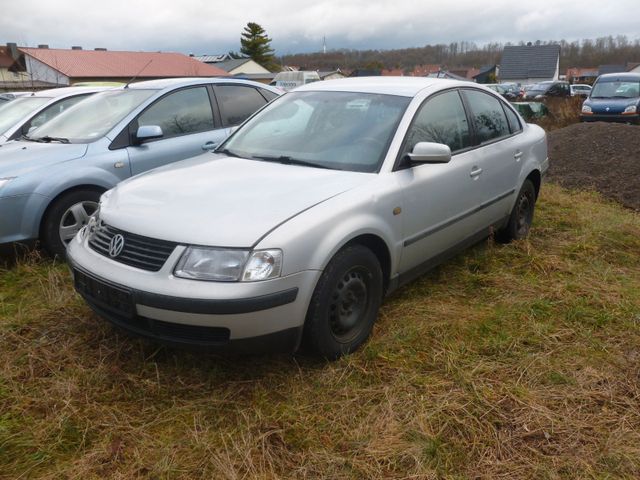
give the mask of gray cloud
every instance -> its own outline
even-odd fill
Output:
[[[239,49],[240,33],[248,21],[255,21],[266,29],[278,54],[318,51],[322,48],[322,38],[326,37],[328,48],[386,49],[465,41],[478,43],[535,40],[595,38],[599,36],[625,34],[632,38],[637,35],[636,18],[628,13],[637,11],[637,0],[619,0],[607,3],[593,0],[537,0],[532,2],[460,0],[453,2],[401,0],[388,1],[354,0],[292,0],[213,2],[198,0],[182,0],[178,2],[163,0],[111,0],[107,2],[89,2],[77,0],[60,0],[46,3],[39,0],[25,0],[4,5],[0,26],[0,42],[15,41],[22,45],[32,46],[44,42],[53,47],[68,48],[72,45],[81,45],[87,48],[104,47],[114,50],[156,50],[201,53],[219,53]]]

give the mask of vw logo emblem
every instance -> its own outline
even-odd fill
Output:
[[[124,247],[125,242],[124,238],[121,234],[117,234],[113,236],[109,244],[109,256],[114,258],[121,254]]]
[[[608,107],[606,107],[606,111],[609,112],[610,110],[610,108]]]

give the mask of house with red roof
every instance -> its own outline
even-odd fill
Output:
[[[62,86],[66,86],[81,82],[98,81],[107,81],[128,82],[134,77],[138,80],[146,80],[175,77],[199,77],[230,76],[227,72],[217,67],[200,62],[193,58],[179,53],[161,52],[109,51],[105,49],[84,50],[80,46],[69,49],[51,49],[44,44],[37,48],[17,47],[12,50],[19,56],[13,60],[24,65],[30,82]],[[8,44],[9,48],[16,44]]]

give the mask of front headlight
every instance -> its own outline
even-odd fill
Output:
[[[626,107],[623,113],[628,114],[635,114],[637,111],[637,106],[635,105],[631,105]]]
[[[280,275],[282,262],[282,252],[278,249],[250,251],[246,250],[234,249],[199,247],[188,247],[177,264],[174,273],[177,277],[200,280],[227,282],[248,281],[258,281],[276,277]]]
[[[592,109],[591,107],[587,105],[583,105],[582,108],[581,112],[587,114],[592,113]]]

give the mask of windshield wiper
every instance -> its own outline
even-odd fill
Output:
[[[214,153],[222,153],[230,157],[242,158],[244,157],[242,157],[236,153],[226,148],[225,149],[219,150],[215,150]]]
[[[22,136],[21,134],[20,140],[28,141],[33,142],[37,142],[37,140],[28,136],[28,135],[23,134]]]
[[[266,155],[262,156],[255,156],[255,155],[250,158],[268,161],[275,161],[283,164],[290,165],[308,166],[309,167],[327,169],[331,169],[330,167],[316,163],[294,158],[289,156],[270,156]]]
[[[59,142],[59,143],[68,144],[70,143],[69,139],[62,137],[42,136],[44,137],[32,138],[33,141],[44,143]]]

